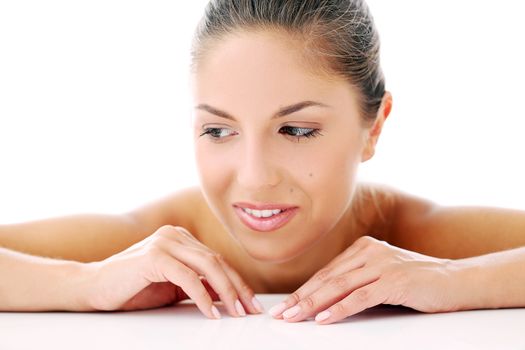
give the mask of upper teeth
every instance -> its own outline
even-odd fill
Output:
[[[278,209],[270,210],[258,210],[247,208],[242,208],[244,211],[251,215],[258,217],[269,217],[276,214],[280,213],[283,210]]]

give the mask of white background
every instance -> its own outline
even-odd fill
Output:
[[[189,50],[192,33],[206,2],[97,0],[87,2],[63,0],[0,1],[0,224],[81,212],[117,213],[125,211],[184,187],[198,183],[193,157],[188,79]],[[394,108],[386,124],[374,158],[360,167],[360,179],[388,184],[443,204],[504,206],[525,209],[525,170],[522,152],[525,148],[523,90],[525,55],[523,9],[520,1],[412,1],[368,0],[382,40],[382,64],[387,84],[394,97]]]

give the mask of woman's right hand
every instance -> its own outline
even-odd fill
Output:
[[[221,255],[213,251],[199,241],[183,227],[164,225],[148,237],[125,250],[102,261],[89,263],[89,267],[94,274],[94,282],[89,289],[87,298],[89,303],[94,309],[107,311],[116,310],[132,310],[153,308],[173,304],[188,298],[192,299],[204,315],[210,318],[215,318],[213,301],[221,300],[232,317],[244,316],[246,310],[250,313],[261,313],[252,303],[253,291],[224,259]]]

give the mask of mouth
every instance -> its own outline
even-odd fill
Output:
[[[266,209],[260,210],[234,205],[234,208],[236,213],[244,225],[253,230],[261,232],[268,232],[277,230],[287,224],[296,214],[299,208],[297,207],[290,207],[278,206],[273,209]]]

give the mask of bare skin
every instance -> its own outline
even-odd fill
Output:
[[[0,308],[11,310],[131,310],[168,305],[190,297],[207,317],[217,318],[212,300],[222,299],[230,315],[237,317],[258,312],[252,300],[255,293],[292,293],[270,313],[291,323],[317,315],[316,321],[327,324],[381,303],[404,305],[425,312],[450,311],[473,308],[525,306],[525,279],[521,271],[525,260],[525,248],[511,250],[525,245],[525,213],[519,210],[472,207],[446,207],[386,186],[358,183],[356,179],[358,165],[372,158],[380,133],[392,107],[392,95],[386,91],[372,125],[362,125],[356,89],[343,79],[315,74],[302,64],[299,45],[278,33],[250,32],[224,38],[199,64],[193,79],[195,152],[202,186],[185,189],[123,215],[81,215],[0,226],[0,245],[12,250],[65,260],[42,259],[0,249],[0,274],[11,278],[0,285]],[[244,226],[233,207],[239,201],[257,203],[276,202],[298,206],[297,215],[284,226],[271,232],[259,232]],[[304,135],[315,130],[322,132],[315,137]],[[302,101],[316,102],[306,106]]]
[[[388,222],[378,213],[378,205],[382,210],[383,214],[388,218],[393,208],[393,196],[387,197],[386,193],[380,193],[376,197],[379,202],[375,203],[370,200],[363,201],[364,197],[370,199],[370,185],[361,184],[356,189],[355,202],[364,201],[363,205],[350,207],[340,222],[332,232],[326,236],[301,257],[283,264],[267,263],[256,260],[244,251],[211,211],[199,190],[195,189],[194,194],[199,204],[198,218],[194,218],[194,235],[206,245],[224,256],[230,263],[252,287],[256,293],[289,293],[296,289],[322,267],[360,237],[366,235],[372,235],[379,239],[387,239],[385,234],[388,230]],[[377,228],[376,232],[370,229]]]

